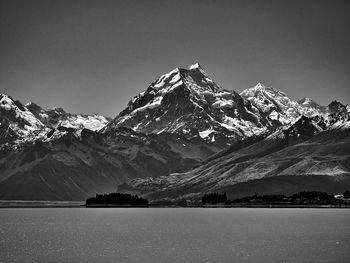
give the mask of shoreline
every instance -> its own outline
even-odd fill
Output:
[[[166,206],[154,205],[150,204],[146,206],[147,205],[110,205],[106,204],[86,205],[84,201],[35,201],[5,200],[0,200],[0,209],[3,208],[305,208],[334,209],[349,209],[350,205],[319,205],[307,204],[303,205],[297,204],[285,204],[287,205],[279,204],[247,204],[247,203],[228,205],[214,205],[192,206]]]
[[[85,201],[44,201],[36,200],[32,201],[22,200],[0,200],[0,209],[3,208],[76,208],[85,206]]]
[[[294,205],[288,204],[289,205],[273,204],[255,204],[251,205],[247,204],[239,204],[235,205],[217,205],[219,206],[213,205],[206,205],[202,207],[213,208],[319,208],[323,209],[336,208],[350,208],[350,205],[311,205],[313,204],[307,205],[297,205],[299,204]]]

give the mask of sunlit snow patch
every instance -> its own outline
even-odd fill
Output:
[[[199,136],[204,139],[205,138],[209,136],[212,132],[213,132],[215,131],[211,129],[207,129],[209,130],[206,130],[199,132]]]

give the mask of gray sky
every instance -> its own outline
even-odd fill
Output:
[[[291,99],[310,97],[322,104],[328,104],[333,98],[350,104],[350,0],[311,1],[282,1],[244,0],[240,1],[178,0],[72,1],[0,0],[0,91],[24,102],[33,101],[45,108],[60,106],[72,113],[98,113],[114,117],[124,108],[131,97],[145,90],[154,79],[176,67],[187,67],[197,61],[215,81],[226,89],[232,89],[239,92],[260,82],[286,92]]]

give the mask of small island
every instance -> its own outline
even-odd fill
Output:
[[[137,196],[138,195],[133,195],[122,193],[110,193],[108,194],[97,194],[95,195],[97,196],[88,198],[85,205],[87,207],[148,207],[148,200]]]

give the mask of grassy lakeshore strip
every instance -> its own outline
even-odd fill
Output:
[[[0,200],[0,208],[56,208],[73,207],[71,208],[81,207],[85,205],[85,201],[43,201],[37,200],[33,201],[19,200]]]
[[[207,208],[350,208],[350,205],[317,205],[310,204],[306,205],[294,204],[236,204],[232,205],[205,205],[202,207]]]

